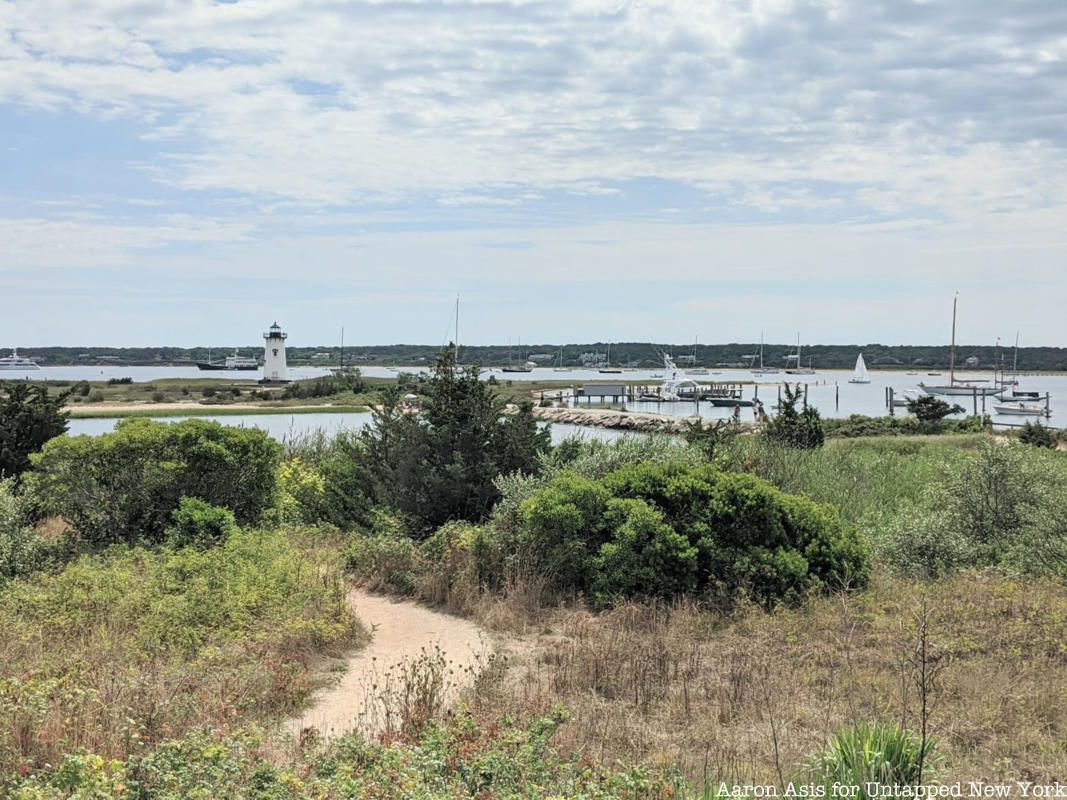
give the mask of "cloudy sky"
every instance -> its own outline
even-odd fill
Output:
[[[947,341],[953,291],[960,291],[962,339],[978,344],[1022,333],[1023,343],[1067,346],[1067,2],[1060,0],[52,0],[0,0],[0,346],[251,343],[277,318],[297,345],[336,343],[342,324],[349,343],[442,342],[457,293],[462,296],[461,338],[467,342],[628,340],[689,341],[793,341],[919,343]]]

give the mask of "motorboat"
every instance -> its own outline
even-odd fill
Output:
[[[1031,416],[1047,417],[1051,416],[1051,411],[1046,404],[1032,402],[1018,401],[995,404],[993,406],[994,411],[1000,415],[1008,415]]]
[[[204,371],[247,371],[258,370],[260,366],[259,360],[253,357],[240,356],[235,348],[233,355],[226,357],[224,361],[218,362],[209,361],[195,363],[198,369]]]
[[[0,370],[36,370],[40,369],[39,365],[34,361],[27,357],[19,356],[17,348],[13,348],[11,356],[0,357]]]

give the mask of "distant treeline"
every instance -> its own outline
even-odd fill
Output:
[[[19,352],[45,365],[183,365],[198,361],[217,360],[233,352],[233,345],[210,348],[151,347],[140,348],[66,347],[21,348]],[[870,367],[892,369],[948,369],[949,346],[853,344],[803,346],[801,354],[801,365],[824,369],[851,369],[860,352]],[[759,352],[759,343],[657,345],[645,342],[611,342],[610,361],[614,366],[653,367],[662,365],[661,352],[672,353],[679,366],[689,366],[689,361],[704,367],[747,366],[753,355]],[[518,347],[505,345],[461,346],[460,361],[498,367],[532,361],[544,366],[559,366],[560,344],[540,344]],[[429,366],[440,347],[436,345],[399,345],[345,346],[344,363],[350,366],[373,365]],[[1010,347],[960,345],[957,349],[957,365],[962,369],[1012,368],[1014,350]],[[1067,347],[1025,347],[1018,350],[1019,371],[1067,371]],[[288,347],[289,364],[336,366],[342,361],[339,346]],[[563,345],[562,366],[574,367],[608,360],[608,342]],[[795,344],[764,344],[764,365],[783,367],[788,356],[796,352]],[[260,356],[262,346],[239,347],[241,355]]]

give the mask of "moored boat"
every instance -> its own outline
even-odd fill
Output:
[[[1051,416],[1051,410],[1044,404],[1031,402],[1019,401],[1015,402],[995,404],[993,408],[997,414],[1004,415],[1038,416],[1047,417]]]
[[[849,379],[849,383],[856,384],[870,384],[871,382],[865,362],[862,353],[857,356],[853,377]]]
[[[34,361],[27,357],[19,356],[17,348],[13,348],[11,356],[0,357],[0,370],[36,370],[40,369],[39,365]]]

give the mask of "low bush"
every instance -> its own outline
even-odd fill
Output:
[[[372,528],[366,533],[360,532],[353,534],[344,554],[345,568],[358,580],[369,589],[385,589],[407,594],[415,589],[417,576],[421,573],[421,561],[419,549],[401,518],[393,513],[378,509],[373,512]]]
[[[13,580],[0,590],[0,628],[6,632],[0,644],[0,775],[44,770],[63,761],[62,754],[87,749],[106,757],[120,758],[203,725],[227,726],[240,717],[258,719],[294,711],[316,685],[312,665],[317,656],[353,642],[360,633],[344,602],[345,589],[335,549],[292,533],[241,531],[213,549],[152,550],[114,546],[101,555],[81,557],[56,573],[40,573],[31,580]]]
[[[189,546],[203,548],[219,545],[238,529],[233,514],[229,509],[217,507],[196,498],[181,497],[178,508],[172,512],[173,525],[166,531],[166,541],[169,546],[177,548]]]
[[[281,395],[282,399],[307,399],[329,397],[349,393],[359,394],[366,390],[366,384],[357,370],[352,373],[317,378],[293,382],[285,386]]]
[[[29,574],[46,566],[50,559],[51,549],[48,543],[33,530],[24,517],[19,500],[15,494],[13,479],[0,480],[0,585],[9,579]]]
[[[904,436],[950,434],[968,434],[979,433],[989,429],[991,420],[986,416],[970,416],[960,419],[941,419],[934,421],[923,421],[912,416],[896,416],[874,417],[855,414],[843,419],[826,419],[821,422],[827,436],[833,438],[853,438],[879,436]]]
[[[784,494],[754,476],[722,472],[713,467],[645,463],[622,468],[597,481],[564,472],[521,505],[521,527],[497,530],[495,544],[503,564],[510,558],[530,559],[559,591],[588,592],[599,606],[633,595],[672,597],[694,591],[719,593],[730,600],[742,592],[764,605],[796,601],[811,591],[864,585],[868,576],[867,552],[856,534],[843,526],[834,508]]]
[[[240,525],[254,524],[273,503],[280,446],[259,429],[223,426],[216,422],[194,419],[166,424],[145,419],[131,419],[120,422],[113,433],[97,436],[62,437],[51,440],[34,459],[35,470],[31,477],[32,490],[43,511],[65,518],[83,539],[94,543],[146,541],[160,543],[183,496],[231,510]]]
[[[430,722],[418,733],[381,744],[367,742],[352,733],[329,744],[311,747],[290,763],[272,756],[268,744],[254,730],[234,733],[195,732],[122,762],[85,754],[67,756],[53,776],[23,778],[12,790],[12,800],[40,800],[63,797],[117,799],[122,798],[255,798],[259,800],[408,800],[452,800],[456,798],[523,798],[529,800],[567,798],[653,800],[676,796],[677,780],[669,769],[589,764],[588,760],[560,754],[550,741],[568,715],[558,709],[523,726],[512,726],[509,721],[479,720],[464,711],[447,720]]]
[[[1056,449],[1058,438],[1056,434],[1039,421],[1032,422],[1028,420],[1024,424],[1019,433],[1019,442],[1042,448],[1051,449]]]

